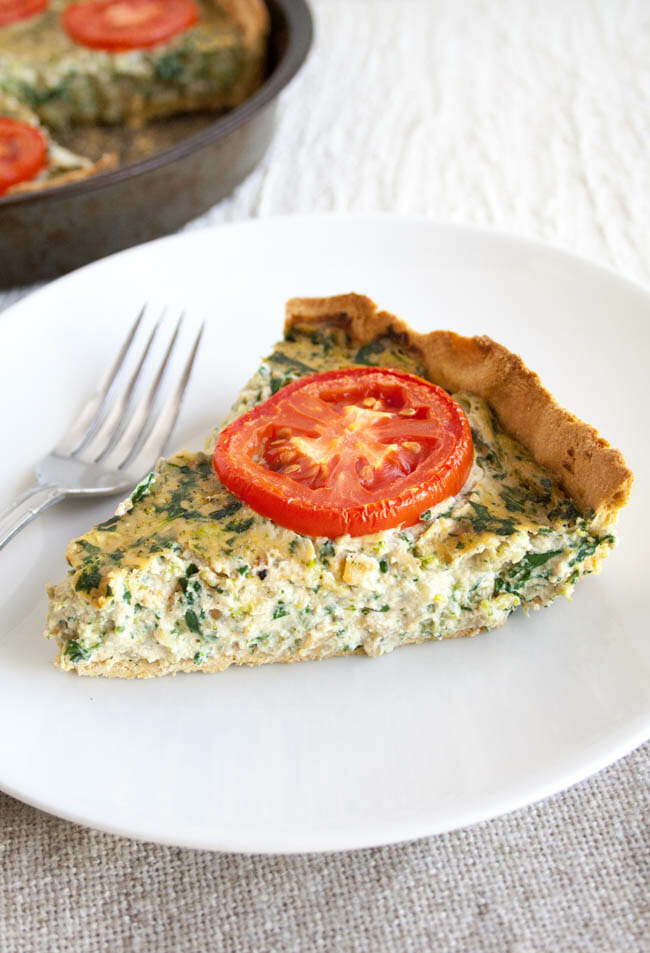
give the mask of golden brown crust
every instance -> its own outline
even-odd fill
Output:
[[[248,47],[254,50],[258,49],[263,42],[269,29],[269,14],[264,0],[218,0],[220,6],[231,20],[238,24],[242,32],[245,43]]]
[[[6,194],[11,195],[31,193],[83,180],[100,172],[108,171],[118,166],[118,156],[114,153],[103,154],[98,161],[86,167],[66,171],[45,180],[22,182],[8,189]]]
[[[527,368],[521,358],[486,336],[467,338],[450,331],[415,332],[399,318],[381,310],[367,297],[352,293],[328,298],[296,298],[287,302],[285,329],[304,323],[313,324],[335,322],[345,327],[353,340],[361,345],[388,331],[401,336],[419,351],[430,378],[450,391],[466,391],[484,398],[496,412],[503,428],[531,451],[537,462],[549,469],[582,510],[596,512],[598,527],[610,525],[629,496],[633,478],[621,453],[612,447],[593,428],[559,405],[542,384],[537,374]]]

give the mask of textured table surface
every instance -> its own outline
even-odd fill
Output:
[[[250,217],[313,211],[384,211],[425,214],[436,220],[478,224],[553,242],[650,285],[650,8],[645,0],[549,0],[544,4],[515,0],[314,0],[318,39],[307,66],[284,97],[277,137],[264,162],[234,194],[189,228]],[[56,951],[255,951],[415,951],[431,949],[507,953],[558,951],[641,951],[650,949],[650,847],[648,829],[650,746],[645,746],[595,777],[540,804],[475,827],[402,846],[335,855],[287,858],[220,855],[141,844],[75,827],[0,795],[0,953],[52,953]],[[17,290],[0,297],[2,307],[25,292]]]

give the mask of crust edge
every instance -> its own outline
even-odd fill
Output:
[[[502,426],[531,452],[535,460],[550,471],[583,512],[594,511],[596,527],[603,528],[611,525],[629,496],[634,477],[620,452],[612,447],[595,429],[558,404],[537,375],[526,366],[521,358],[487,336],[465,337],[450,331],[437,330],[424,335],[414,331],[402,319],[379,309],[369,297],[353,293],[323,298],[293,298],[286,303],[285,332],[297,324],[336,323],[344,327],[355,342],[364,345],[380,334],[392,332],[420,352],[424,365],[432,379],[450,391],[466,390],[484,398],[496,412]]]
[[[16,195],[32,193],[56,187],[83,180],[96,174],[116,168],[118,164],[118,156],[114,153],[106,153],[91,165],[65,171],[48,179],[40,181],[35,180],[19,183],[7,190],[6,195]]]
[[[270,23],[270,16],[264,0],[218,0],[219,5],[231,19],[235,21],[241,30],[247,45],[256,51],[262,45],[268,31]]]

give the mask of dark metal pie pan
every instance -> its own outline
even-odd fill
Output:
[[[304,62],[312,41],[313,23],[306,0],[267,0],[271,17],[266,81],[243,105],[217,118],[204,114],[169,118],[150,123],[138,131],[123,127],[96,126],[74,130],[68,137],[58,137],[63,144],[95,158],[106,152],[117,152],[120,157],[119,167],[75,183],[34,193],[0,198],[0,287],[6,288],[52,278],[115,251],[170,233],[226,197],[252,170],[264,154],[274,133],[278,96]]]

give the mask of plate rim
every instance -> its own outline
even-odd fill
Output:
[[[383,211],[361,212],[334,211],[326,212],[284,213],[219,222],[212,222],[202,227],[189,229],[185,228],[113,252],[98,259],[93,260],[30,289],[17,300],[0,310],[0,315],[5,315],[19,307],[21,303],[48,290],[51,286],[69,279],[81,272],[99,266],[122,255],[129,255],[145,247],[149,247],[159,243],[171,243],[195,240],[204,233],[226,229],[245,229],[290,224],[317,224],[335,222],[350,224],[360,224],[378,222],[393,222],[398,225],[426,226],[438,231],[452,231],[458,234],[466,233],[477,238],[492,239],[508,244],[525,246],[553,257],[569,259],[581,267],[596,271],[648,299],[650,307],[650,278],[646,284],[641,279],[621,273],[613,266],[584,254],[579,254],[559,240],[552,241],[515,233],[498,227],[482,224],[462,223],[449,219],[438,219],[422,214],[403,214]],[[0,289],[0,294],[10,293],[12,289]],[[74,184],[60,188],[73,188]]]
[[[99,823],[88,815],[51,807],[44,801],[24,795],[17,789],[0,781],[0,791],[27,805],[47,814],[91,830],[143,843],[151,843],[166,847],[248,855],[292,856],[332,854],[403,845],[419,840],[467,829],[503,818],[562,794],[599,773],[638,749],[650,739],[650,714],[647,726],[639,730],[630,743],[623,743],[614,747],[602,758],[595,758],[582,768],[566,775],[560,788],[551,782],[537,786],[537,794],[531,798],[522,793],[500,801],[502,806],[497,809],[466,811],[462,819],[440,825],[421,823],[409,825],[402,821],[402,833],[389,836],[368,831],[365,836],[355,840],[342,831],[338,843],[330,834],[313,837],[308,846],[287,845],[288,837],[247,840],[189,836],[167,837],[147,832],[138,832],[118,824]],[[327,846],[319,842],[326,839]]]

